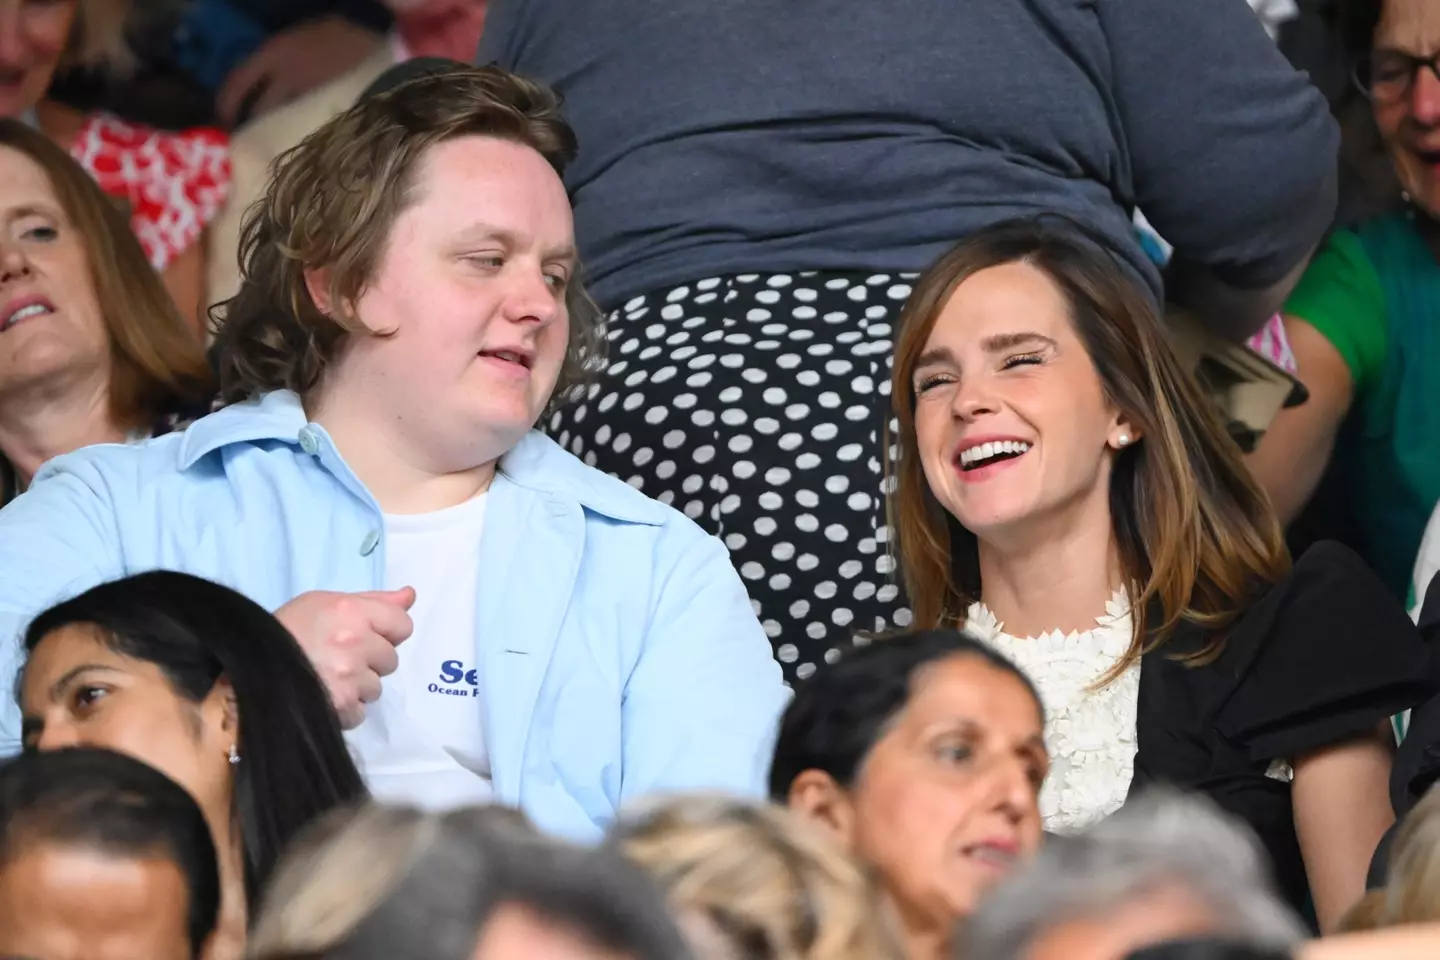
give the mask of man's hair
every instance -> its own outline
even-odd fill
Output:
[[[119,858],[168,859],[180,869],[187,887],[186,921],[192,955],[198,959],[217,923],[220,897],[217,857],[209,826],[195,801],[186,791],[163,774],[137,760],[108,750],[76,748],[50,752],[27,752],[0,765],[0,868],[39,846],[55,845],[88,848]]]
[[[438,144],[469,136],[497,138],[533,148],[561,175],[577,149],[574,133],[559,113],[559,100],[549,89],[493,67],[454,65],[428,67],[417,75],[364,98],[277,159],[264,197],[246,212],[240,247],[241,288],[235,296],[211,311],[224,401],[237,402],[280,388],[308,395],[350,336],[375,336],[353,315],[353,307],[373,279],[398,217],[415,202],[417,177],[425,156]],[[552,401],[560,404],[575,396],[599,365],[602,355],[599,309],[585,292],[577,274],[565,291],[571,341]],[[329,313],[322,311],[308,292],[306,273],[326,269]]]
[[[428,960],[470,960],[486,924],[502,907],[518,906],[585,941],[642,960],[684,960],[690,955],[657,887],[642,870],[614,851],[581,848],[540,836],[519,813],[500,807],[477,807],[439,815],[406,808],[372,805],[322,820],[295,849],[277,875],[250,942],[256,960],[389,960],[396,957],[424,957]]]
[[[1049,838],[1034,862],[987,897],[965,927],[963,956],[970,960],[997,960],[1024,955],[1029,944],[1051,927],[1078,920],[1101,919],[1119,909],[1167,891],[1186,893],[1210,908],[1222,929],[1215,931],[1233,943],[1263,948],[1289,948],[1304,935],[1298,920],[1275,893],[1255,839],[1206,800],[1162,789],[1150,791],[1081,835]]]
[[[947,628],[889,635],[846,650],[835,663],[823,666],[799,688],[781,719],[769,776],[770,799],[783,805],[797,776],[810,768],[826,773],[842,788],[849,789],[875,746],[909,702],[917,677],[930,665],[955,657],[970,657],[1017,678],[1031,694],[1043,718],[1043,708],[1031,680],[1008,659],[968,633]]]

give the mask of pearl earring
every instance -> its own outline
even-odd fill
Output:
[[[1120,447],[1126,447],[1130,442],[1130,436],[1126,433],[1121,433],[1117,438],[1117,445]]]
[[[240,764],[241,758],[238,753],[236,745],[232,743],[230,747],[228,759],[230,764],[235,765]]]

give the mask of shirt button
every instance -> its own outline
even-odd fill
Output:
[[[310,428],[306,427],[299,432],[298,438],[301,449],[308,455],[316,455],[319,449],[319,445],[314,433]]]
[[[372,530],[364,538],[360,547],[360,554],[363,556],[369,556],[375,549],[379,541],[379,536],[377,532]]]

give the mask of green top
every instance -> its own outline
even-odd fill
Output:
[[[1396,214],[1369,222],[1353,232],[1336,232],[1314,259],[1284,309],[1311,324],[1339,351],[1355,383],[1351,413],[1338,438],[1334,454],[1360,527],[1359,551],[1400,599],[1407,596],[1416,555],[1427,522],[1440,496],[1440,265],[1406,215]]]

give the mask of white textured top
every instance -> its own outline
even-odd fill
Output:
[[[1121,590],[1114,595],[1092,630],[1064,634],[1057,630],[1032,638],[1018,638],[1003,632],[1003,625],[984,604],[973,604],[968,611],[966,629],[1012,660],[1031,678],[1037,688],[1046,713],[1045,739],[1052,766],[1038,800],[1045,831],[1062,834],[1075,832],[1108,816],[1124,804],[1132,779],[1137,746],[1136,733],[1140,668],[1138,662],[1101,689],[1092,686],[1114,667],[1131,645],[1133,626],[1125,593]]]

